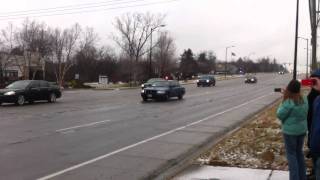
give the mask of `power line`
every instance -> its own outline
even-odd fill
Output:
[[[0,18],[3,17],[7,17],[20,16],[41,14],[46,13],[50,13],[62,11],[70,11],[80,9],[87,9],[101,7],[106,6],[117,5],[133,3],[141,1],[147,1],[145,0],[117,0],[117,2],[114,0],[110,0],[112,1],[100,2],[94,3],[90,3],[78,5],[63,6],[51,8],[39,9],[30,10],[22,11],[11,12],[5,13],[0,13]]]
[[[133,5],[129,5],[116,7],[112,7],[104,9],[99,9],[83,11],[68,12],[64,13],[57,13],[40,15],[30,16],[11,17],[5,18],[0,18],[0,21],[9,20],[20,19],[29,17],[27,18],[31,18],[42,17],[55,16],[63,15],[76,14],[87,13],[100,11],[104,11],[120,9],[131,8],[136,7],[140,7],[153,5],[169,3],[177,1],[180,1],[178,0],[165,0],[167,1],[162,1],[139,4]],[[40,14],[38,13],[30,13],[30,15],[35,14]],[[134,0],[137,1],[146,1],[144,0]],[[110,4],[109,6],[111,6]]]

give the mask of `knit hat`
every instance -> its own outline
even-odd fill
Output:
[[[287,87],[287,90],[292,93],[299,93],[300,91],[301,86],[299,81],[295,80],[291,80]]]
[[[320,78],[320,69],[315,70],[313,73],[312,73],[310,77],[316,77]]]

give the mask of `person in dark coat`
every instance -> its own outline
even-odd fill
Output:
[[[320,95],[320,91],[316,89],[316,85],[318,84],[315,84],[312,88],[310,92],[307,97],[308,99],[309,108],[308,113],[307,119],[308,125],[308,129],[307,144],[310,152],[310,142],[310,141],[312,121],[313,118],[314,104],[315,99]],[[310,77],[310,78],[315,79],[320,79],[320,69],[317,69]],[[313,166],[313,168],[311,173],[308,177],[309,179],[313,179],[314,173],[315,171]],[[309,153],[308,152],[307,157],[311,157],[313,162],[314,162],[313,164],[317,163],[315,161],[315,157],[314,159],[311,155],[311,153]]]
[[[308,131],[310,131],[312,122],[313,105],[314,99],[315,101],[316,97],[320,95],[320,92],[317,90],[316,90],[314,86],[313,86],[310,92],[307,97],[308,98],[309,108],[307,120],[308,122]],[[312,78],[319,78],[320,80],[320,69],[316,71],[309,77]],[[308,135],[308,147],[310,147],[310,142],[309,144],[310,138]]]
[[[310,132],[310,140],[309,145],[310,151],[312,155],[313,163],[313,167],[315,175],[316,180],[320,180],[320,96],[318,95],[314,100],[313,105],[312,118],[312,122]],[[316,82],[313,88],[317,91],[320,92],[320,78],[313,78],[317,81]]]

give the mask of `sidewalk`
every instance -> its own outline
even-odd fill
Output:
[[[288,171],[278,171],[268,170],[254,169],[244,168],[224,167],[202,166],[197,165],[193,165],[186,169],[179,175],[172,180],[284,180],[289,179],[289,176]]]

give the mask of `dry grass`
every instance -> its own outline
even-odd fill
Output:
[[[197,161],[205,162],[205,164],[216,166],[226,166],[246,168],[264,169],[283,170],[287,170],[287,161],[285,155],[284,143],[281,131],[280,122],[275,115],[279,102],[271,107],[256,115],[250,122],[240,129],[218,143],[212,149],[201,156]],[[310,160],[306,163],[310,166]]]

